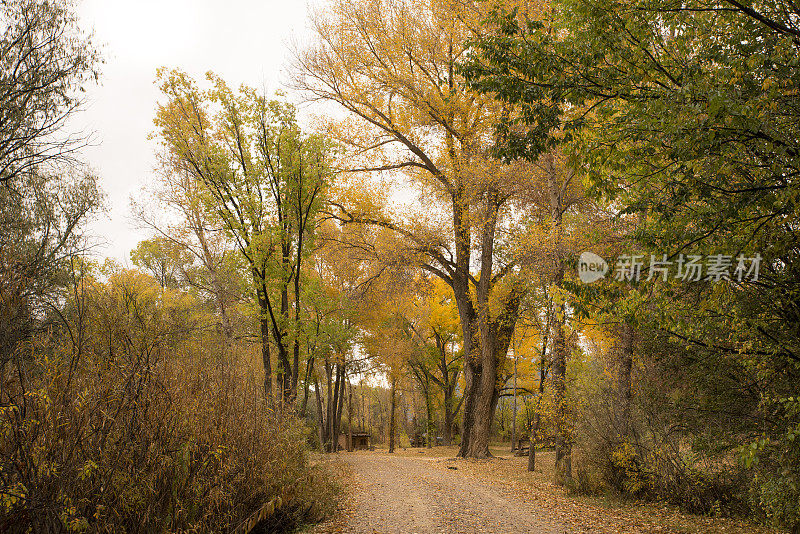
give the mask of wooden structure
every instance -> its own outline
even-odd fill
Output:
[[[352,450],[370,450],[370,434],[366,432],[352,432]],[[338,443],[339,450],[348,450],[347,446],[349,435],[348,433],[340,433]]]
[[[516,445],[514,448],[514,452],[516,456],[521,456],[527,453],[530,446],[530,441],[528,437],[522,437],[517,440]]]

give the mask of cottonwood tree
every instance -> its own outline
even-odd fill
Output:
[[[168,100],[158,107],[156,123],[164,151],[178,171],[192,176],[202,187],[202,198],[236,246],[251,274],[259,309],[266,394],[271,396],[270,334],[278,351],[277,380],[281,399],[293,403],[297,392],[300,352],[298,331],[303,270],[302,262],[307,255],[316,220],[316,215],[330,176],[328,164],[328,145],[321,137],[303,135],[296,123],[294,106],[280,100],[270,100],[245,86],[235,93],[218,77],[208,74],[211,89],[203,91],[186,75],[179,71],[160,71],[161,88]],[[294,303],[289,302],[293,290]]]
[[[352,420],[350,397],[346,391],[350,383],[350,376],[362,367],[354,358],[354,347],[357,336],[357,316],[360,312],[358,287],[362,271],[359,257],[335,245],[339,242],[340,229],[328,221],[320,226],[321,243],[307,263],[307,279],[314,287],[304,301],[305,313],[303,332],[308,354],[300,414],[306,414],[310,385],[314,387],[318,431],[321,447],[329,453],[337,450],[344,403],[348,402],[348,414],[351,424]]]
[[[452,290],[444,281],[435,277],[417,277],[404,292],[403,304],[397,307],[397,312],[403,320],[403,328],[412,345],[407,366],[423,393],[426,411],[428,446],[433,446],[433,405],[437,396],[434,388],[438,388],[442,396],[442,438],[444,444],[450,445],[453,437],[455,419],[463,401],[463,395],[456,402],[456,388],[460,375],[462,358],[458,314],[452,295]]]
[[[394,452],[396,444],[398,388],[402,383],[414,353],[419,350],[419,344],[414,341],[402,312],[405,304],[403,296],[399,296],[389,283],[380,288],[372,288],[370,311],[362,316],[361,324],[364,331],[362,343],[389,385],[388,449],[390,453]],[[426,402],[431,399],[426,391]],[[430,414],[430,404],[428,410]]]
[[[561,130],[584,146],[575,153],[585,165],[593,191],[623,213],[640,217],[635,241],[643,250],[674,261],[680,253],[720,254],[732,258],[730,279],[675,288],[665,284],[649,284],[638,306],[661,343],[682,346],[667,352],[691,371],[693,384],[719,392],[722,380],[706,383],[706,369],[735,380],[723,390],[732,402],[704,410],[753,425],[719,441],[723,447],[738,447],[743,438],[751,441],[744,463],[764,470],[750,489],[762,496],[765,512],[797,529],[797,438],[784,430],[796,427],[798,410],[795,384],[798,376],[797,333],[797,278],[796,201],[799,168],[797,87],[800,80],[797,58],[800,42],[797,4],[780,0],[750,6],[736,1],[627,3],[586,0],[554,1],[552,11],[524,22],[511,12],[499,15],[495,28],[476,44],[475,86],[526,109],[509,157],[539,157],[533,141]],[[756,280],[735,274],[740,258],[752,258],[761,255],[763,270]],[[773,419],[763,414],[782,414]]]
[[[441,389],[443,405],[443,443],[448,446],[452,443],[455,426],[455,420],[464,400],[463,395],[456,400],[456,391],[462,366],[460,361],[463,357],[457,309],[454,302],[451,289],[441,279],[435,278],[430,282],[432,286],[426,297],[424,305],[426,313],[424,325],[427,329],[429,349],[434,361],[434,371],[430,373],[431,380]]]
[[[489,433],[498,397],[497,367],[504,359],[524,286],[515,282],[515,263],[511,251],[506,247],[508,227],[526,210],[527,171],[525,163],[506,164],[489,157],[497,118],[509,111],[489,97],[464,89],[455,65],[462,59],[472,23],[483,15],[472,6],[453,3],[391,0],[337,0],[328,11],[313,18],[317,43],[297,56],[297,85],[313,100],[338,103],[349,114],[347,119],[329,125],[328,132],[350,149],[345,161],[348,170],[378,177],[397,170],[422,193],[422,209],[401,216],[379,209],[361,194],[356,203],[346,196],[333,203],[332,213],[345,224],[376,225],[393,232],[403,260],[441,278],[452,288],[460,319],[465,354],[464,371],[466,387],[460,456],[487,457]]]

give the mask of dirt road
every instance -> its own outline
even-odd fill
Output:
[[[452,461],[445,458],[415,457],[356,452],[341,455],[341,459],[351,467],[355,486],[347,507],[334,522],[319,526],[314,532],[344,532],[361,534],[386,533],[524,533],[561,534],[566,531],[560,522],[548,516],[545,510],[524,506],[501,493],[489,483],[459,468],[463,461]]]
[[[513,457],[499,448],[492,451],[498,457],[485,461],[455,459],[455,447],[437,447],[433,449],[400,449],[392,455],[380,451],[344,453],[321,457],[320,461],[333,462],[341,473],[347,496],[336,516],[327,522],[311,528],[310,532],[316,534],[340,533],[369,534],[453,533],[612,534],[778,534],[777,530],[755,525],[747,521],[687,514],[674,507],[656,503],[624,502],[577,496],[552,483],[554,458],[550,452],[539,452],[536,473],[526,471],[527,458]]]

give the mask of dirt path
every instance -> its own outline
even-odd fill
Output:
[[[512,457],[501,450],[492,450],[499,457],[486,461],[455,459],[456,449],[452,447],[437,447],[431,450],[419,449],[400,450],[392,456],[384,452],[354,452],[328,456],[323,461],[332,461],[340,466],[347,496],[339,512],[332,520],[312,528],[310,532],[317,534],[340,533],[370,534],[457,533],[608,534],[778,534],[776,530],[760,527],[746,521],[698,516],[684,513],[674,507],[653,503],[607,501],[601,498],[579,497],[552,483],[552,453],[539,453],[536,473],[526,471],[527,458]]]
[[[334,522],[319,526],[314,532],[343,532],[363,534],[382,533],[524,533],[561,534],[566,531],[559,521],[547,517],[546,511],[535,507],[525,507],[501,493],[489,483],[468,474],[458,466],[462,462],[449,462],[442,458],[391,456],[386,454],[359,452],[340,455],[351,468],[355,486],[350,501],[340,517]]]

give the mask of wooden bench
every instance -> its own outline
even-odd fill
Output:
[[[530,441],[529,438],[521,438],[517,441],[516,446],[514,449],[514,454],[517,456],[522,456],[528,453],[530,445]]]

